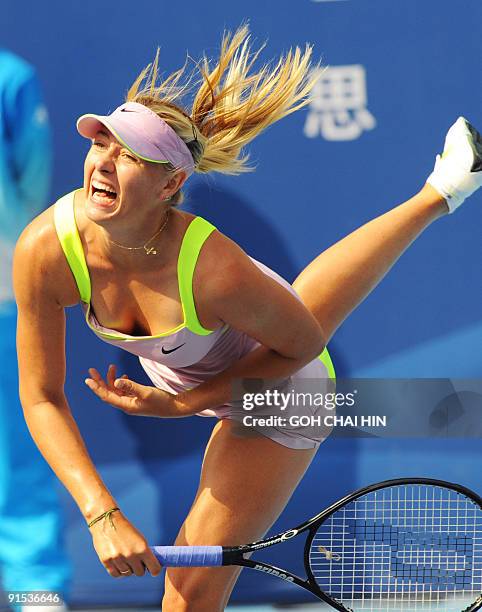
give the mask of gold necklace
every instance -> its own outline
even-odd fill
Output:
[[[168,222],[170,213],[170,208],[168,208],[165,219],[159,230],[146,242],[143,245],[135,247],[130,247],[122,245],[109,238],[109,241],[116,246],[123,249],[131,251],[143,249],[147,255],[157,255],[157,250],[153,247],[148,247],[149,243],[153,241],[156,237],[160,235],[165,228]]]

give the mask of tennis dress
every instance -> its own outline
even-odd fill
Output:
[[[78,288],[86,321],[91,330],[102,340],[138,356],[140,363],[154,385],[158,388],[174,394],[193,388],[226,369],[233,363],[260,345],[257,341],[227,324],[215,331],[204,329],[197,317],[192,286],[193,277],[199,254],[204,243],[216,228],[202,217],[195,217],[189,225],[182,240],[177,267],[179,292],[184,319],[181,325],[164,333],[151,336],[133,336],[103,327],[97,320],[91,306],[91,283],[83,249],[76,224],[74,210],[74,191],[58,200],[54,207],[54,219],[57,235]],[[299,406],[292,402],[281,410],[278,406],[258,406],[253,410],[247,411],[241,399],[202,412],[198,415],[233,419],[244,425],[247,416],[257,418],[251,428],[285,446],[298,449],[316,447],[329,433],[328,429],[310,424],[300,425],[289,417],[299,415]],[[287,397],[295,389],[313,385],[314,380],[319,393],[327,392],[334,377],[334,369],[326,348],[322,355],[288,378],[276,383],[276,389],[285,391]],[[253,263],[267,275],[283,285],[287,290],[296,295],[290,284],[262,263],[252,259]],[[282,416],[286,421],[281,424],[274,419],[274,424],[257,424],[263,416]],[[316,412],[316,408],[310,408],[308,416]]]

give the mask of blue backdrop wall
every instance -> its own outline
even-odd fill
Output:
[[[255,256],[291,280],[319,252],[367,220],[411,196],[424,182],[441,147],[446,129],[461,113],[482,127],[482,45],[480,37],[482,10],[481,0],[247,0],[235,3],[213,0],[205,4],[115,0],[72,2],[25,3],[3,0],[0,28],[0,43],[35,64],[42,80],[54,132],[56,162],[51,201],[80,184],[86,143],[75,131],[75,118],[86,112],[104,113],[116,107],[139,70],[153,58],[157,46],[161,46],[161,62],[166,73],[180,66],[186,57],[216,56],[222,31],[249,20],[256,41],[268,40],[265,57],[275,56],[295,44],[315,43],[315,53],[329,68],[320,79],[311,106],[269,129],[249,148],[258,171],[238,178],[215,176],[190,180],[187,207],[209,218]],[[480,281],[482,197],[479,193],[462,212],[439,222],[405,255],[382,284],[337,332],[331,347],[339,375],[375,377],[481,377],[482,285]],[[82,383],[89,365],[103,369],[113,360],[135,377],[144,380],[136,361],[101,344],[88,332],[77,309],[69,313],[67,393],[72,407],[96,464],[124,510],[152,543],[171,542],[194,495],[202,451],[213,423],[196,417],[179,423],[128,418],[95,400]],[[413,474],[451,479],[476,488],[480,485],[480,441],[434,440],[332,440],[324,444],[310,471],[276,526],[287,527],[357,486],[385,478]],[[82,519],[67,495],[62,494],[67,513],[67,541],[76,568],[72,598],[78,602],[157,602],[162,589],[160,579],[111,580],[98,562]],[[269,577],[253,579],[246,571],[234,595],[239,600],[299,599],[300,593]]]

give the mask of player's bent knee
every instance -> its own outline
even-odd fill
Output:
[[[237,573],[235,568],[174,568],[170,568],[166,574],[165,591],[162,603],[162,612],[223,612],[227,593],[232,588],[233,572]]]
[[[162,602],[162,612],[223,612],[224,608],[224,597],[219,597],[212,593],[209,594],[205,592],[196,590],[188,592],[182,591],[181,592],[171,589],[165,592]]]

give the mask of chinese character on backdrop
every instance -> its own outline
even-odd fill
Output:
[[[332,66],[325,69],[318,69],[320,75],[318,81],[312,91],[308,114],[304,128],[304,132],[307,137],[314,138],[320,135],[327,140],[336,141],[354,140],[360,137],[364,130],[372,130],[376,125],[376,120],[367,108],[366,74],[365,69],[362,65],[347,65],[345,66]]]

